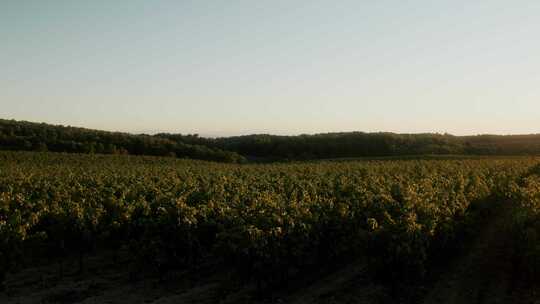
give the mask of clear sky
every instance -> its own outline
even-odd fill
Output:
[[[499,133],[540,133],[540,1],[466,1],[308,0],[237,1],[81,0],[0,0],[0,117],[129,132],[150,132],[163,131],[209,135],[231,135],[251,133],[291,134],[342,131],[444,132],[456,134]]]

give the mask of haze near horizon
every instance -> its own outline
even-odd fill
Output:
[[[539,133],[536,122],[540,111],[540,67],[538,33],[540,26],[540,2],[524,0],[517,5],[504,1],[447,2],[417,1],[406,3],[395,1],[342,1],[338,4],[325,1],[227,1],[88,1],[7,1],[0,6],[0,67],[0,118],[35,121],[115,131],[196,133],[208,136],[221,136],[254,133],[292,134],[349,131],[385,131],[401,133],[435,132],[459,135],[487,133],[496,134]]]

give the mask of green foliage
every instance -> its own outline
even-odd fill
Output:
[[[128,154],[141,155],[168,156],[226,162],[242,162],[246,160],[237,153],[196,144],[177,142],[163,138],[147,135],[134,135],[125,133],[101,131],[81,128],[68,127],[0,119],[0,150],[46,151],[93,154]]]
[[[45,254],[52,258],[75,252],[86,252],[98,248],[131,248],[134,267],[162,273],[167,270],[195,266],[206,261],[211,261],[238,274],[242,280],[254,279],[269,286],[286,282],[289,277],[313,268],[358,259],[369,260],[374,272],[391,282],[419,279],[425,274],[427,263],[434,250],[445,250],[460,242],[461,230],[470,223],[475,205],[484,202],[497,195],[504,195],[516,177],[533,165],[534,161],[527,159],[487,160],[431,160],[297,163],[265,165],[238,165],[149,157],[2,152],[0,158],[0,248],[2,273],[15,269],[22,263],[16,257],[26,257],[34,243],[49,249]]]
[[[447,134],[406,134],[349,132],[291,136],[279,136],[264,134],[214,138],[204,138],[196,134],[190,135],[161,133],[154,135],[120,133],[11,120],[0,119],[0,150],[46,151],[97,154],[122,154],[164,156],[234,163],[242,163],[248,160],[255,162],[265,162],[289,160],[305,160],[374,157],[394,157],[409,158],[421,155],[504,155],[540,155],[540,135],[523,135],[501,136],[491,135],[469,136],[454,136]]]
[[[280,136],[264,134],[209,139],[191,135],[187,136],[176,134],[157,134],[156,137],[165,138],[177,142],[201,145],[236,152],[256,161],[326,159],[339,158],[378,157],[397,157],[421,155],[540,155],[540,135],[517,135],[503,136],[491,135],[469,136],[454,136],[447,134],[406,134],[382,133],[345,132],[339,133],[327,133],[311,135],[285,136]]]
[[[520,271],[525,274],[532,280],[537,280],[540,273],[540,166],[535,166],[520,178],[517,182],[513,183],[509,194],[512,200],[516,203],[513,209],[513,221],[512,226],[514,237],[514,245],[515,253]]]

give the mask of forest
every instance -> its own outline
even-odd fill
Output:
[[[237,153],[207,146],[169,140],[161,137],[146,135],[134,135],[125,133],[94,130],[82,128],[59,126],[47,124],[8,120],[0,120],[0,149],[5,150],[28,151],[44,151],[95,154],[119,154],[165,156],[227,162],[241,162],[246,160]]]
[[[239,163],[248,161],[255,162],[374,157],[395,157],[421,155],[540,155],[540,134],[524,135],[492,135],[458,136],[431,133],[421,134],[371,133],[358,132],[338,133],[327,133],[310,135],[282,136],[264,134],[211,138],[202,137],[195,134],[186,135],[178,134],[160,133],[152,135],[141,134],[137,135],[124,133],[93,130],[89,129],[10,120],[0,120],[0,149],[7,150],[67,152],[74,153],[122,154],[164,156]]]

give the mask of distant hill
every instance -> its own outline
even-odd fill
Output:
[[[242,162],[246,159],[234,152],[224,151],[218,148],[211,147],[174,141],[159,137],[144,134],[138,135],[116,132],[109,132],[75,127],[20,121],[0,119],[0,149],[5,150],[46,151],[78,153],[125,154],[163,156],[169,156],[226,162]]]
[[[510,135],[504,136],[496,135],[460,136],[432,133],[418,134],[373,133],[352,132],[344,133],[329,133],[310,135],[287,136],[265,135],[252,135],[211,139],[173,134],[157,134],[156,136],[179,142],[195,144],[236,152],[248,158],[261,159],[315,159],[365,157],[424,155],[535,155],[540,154],[540,134],[530,135]]]
[[[310,135],[282,136],[264,134],[214,138],[208,138],[192,135],[161,133],[153,135],[111,132],[66,126],[0,119],[0,149],[7,150],[46,151],[86,153],[151,155],[180,157],[227,162],[290,160],[299,160],[364,157],[403,156],[416,155],[540,155],[540,134],[522,135],[495,135],[455,136],[448,134],[427,133],[423,134],[371,133],[358,132],[326,133]]]

